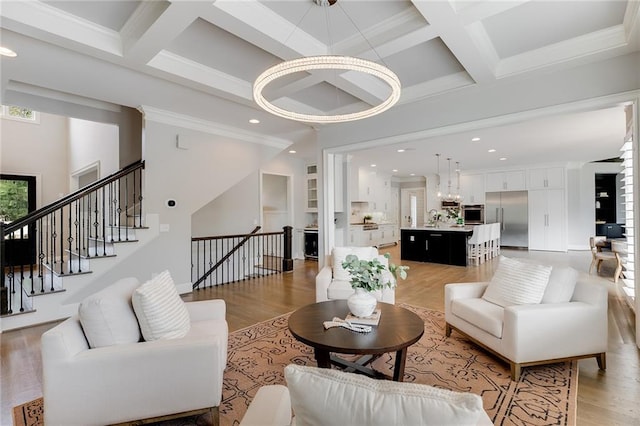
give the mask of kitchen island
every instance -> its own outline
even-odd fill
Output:
[[[414,228],[405,227],[401,229],[401,259],[406,260],[437,263],[461,266],[467,266],[467,241],[473,232],[473,226],[453,226],[441,224],[439,227],[429,226]]]

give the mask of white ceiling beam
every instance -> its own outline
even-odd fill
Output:
[[[78,45],[88,47],[110,55],[122,57],[122,45],[120,37],[117,32],[73,15],[39,1],[4,1],[2,5],[2,27],[26,34],[39,39],[50,39],[52,35],[59,40],[61,45],[78,51]]]
[[[469,35],[460,19],[456,14],[450,3],[446,2],[428,2],[417,0],[412,0],[415,7],[434,28],[437,32],[442,40],[452,53],[475,81],[479,83],[489,83],[495,80],[493,72],[490,65],[478,49]]]
[[[503,78],[510,75],[517,74],[560,63],[585,58],[590,61],[595,61],[600,57],[608,57],[620,49],[626,50],[628,46],[623,25],[619,25],[564,41],[530,51],[503,59],[499,62],[496,71],[497,78]]]
[[[163,2],[141,2],[136,10],[127,21],[120,32],[124,46],[124,54],[128,60],[136,63],[145,64],[165,48],[170,42],[181,34],[187,27],[193,23],[204,10],[211,7],[209,3],[195,2],[173,2],[168,5]]]

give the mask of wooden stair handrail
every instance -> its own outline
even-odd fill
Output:
[[[9,224],[5,225],[4,230],[5,235],[13,232],[33,223],[37,220],[57,210],[110,183],[116,181],[120,178],[140,168],[144,168],[145,164],[142,160],[134,163],[104,178],[99,180],[40,209],[36,210],[17,220]]]

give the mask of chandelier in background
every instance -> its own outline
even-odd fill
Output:
[[[447,159],[448,163],[448,177],[447,194],[443,195],[440,188],[440,173],[439,160],[440,154],[435,154],[437,158],[437,171],[435,179],[437,191],[437,197],[443,201],[450,202],[456,202],[460,203],[462,201],[462,197],[460,194],[460,163],[456,161],[456,173],[457,181],[456,192],[452,194],[451,163],[452,158],[448,157]]]
[[[399,100],[401,91],[401,82],[395,73],[386,67],[375,62],[355,57],[338,55],[321,55],[300,58],[283,62],[264,71],[255,81],[253,87],[253,98],[259,106],[271,114],[296,121],[320,123],[337,123],[364,119],[381,113],[392,107]],[[278,107],[264,97],[263,91],[267,85],[278,79],[294,73],[312,71],[314,70],[341,70],[361,72],[376,77],[386,83],[391,90],[389,96],[379,104],[358,112],[330,115],[308,114]],[[324,7],[332,6],[338,0],[312,0],[318,5]],[[356,27],[358,31],[363,38],[362,32]],[[371,44],[367,42],[371,48],[375,52]]]
[[[440,175],[440,167],[439,162],[440,154],[435,154],[437,158],[437,171],[435,179],[436,180],[437,196],[438,198],[442,198],[442,195],[440,187],[441,180]]]

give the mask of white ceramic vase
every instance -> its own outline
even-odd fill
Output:
[[[373,314],[377,305],[377,299],[369,292],[364,289],[360,288],[356,288],[354,294],[347,299],[347,303],[350,311],[354,316],[361,317],[367,317]]]

